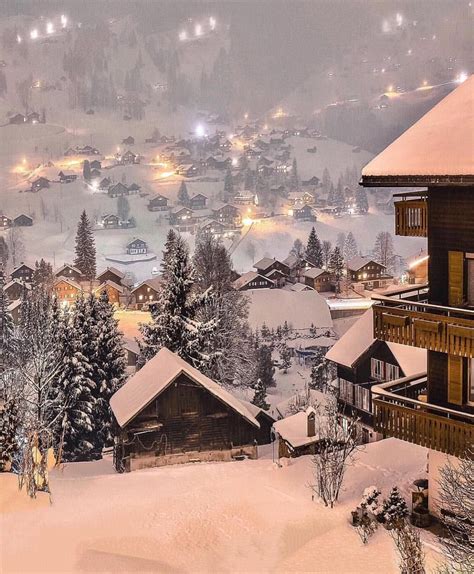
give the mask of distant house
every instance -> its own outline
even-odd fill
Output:
[[[133,183],[128,186],[128,191],[130,196],[131,195],[137,194],[140,192],[141,188],[138,184],[134,183]]]
[[[288,193],[288,200],[290,205],[302,207],[300,206],[307,204],[312,205],[314,202],[314,195],[306,191],[304,192],[296,191]]]
[[[76,180],[78,176],[75,174],[71,172],[65,172],[61,170],[58,174],[59,180],[62,183],[70,183]]]
[[[157,195],[148,202],[147,210],[154,212],[157,211],[166,211],[169,209],[168,206],[168,198],[162,195]]]
[[[127,186],[120,182],[110,186],[108,189],[107,193],[109,197],[114,198],[129,195],[129,191]]]
[[[316,429],[316,410],[312,407],[308,407],[305,411],[301,411],[286,417],[278,421],[273,424],[273,432],[278,444],[278,456],[281,458],[292,458],[310,454],[316,454],[318,450],[318,445],[321,440]]]
[[[226,233],[227,229],[225,225],[221,223],[214,220],[205,220],[199,227],[202,232],[210,233],[215,236],[222,236]]]
[[[127,145],[133,145],[135,144],[135,140],[132,136],[128,136],[128,137],[122,140],[122,144]]]
[[[385,266],[369,258],[357,256],[349,261],[347,264],[348,276],[352,283],[362,283],[367,288],[377,288],[385,286],[392,281],[393,277],[388,274]]]
[[[136,340],[123,337],[123,347],[125,355],[127,370],[127,372],[132,373],[136,372],[137,365],[140,354],[140,349],[138,344]]]
[[[232,285],[236,290],[241,291],[245,291],[253,289],[270,289],[276,286],[274,282],[266,277],[254,271],[249,271],[234,281]]]
[[[39,177],[31,183],[31,187],[32,191],[38,192],[42,189],[49,188],[50,186],[50,180],[44,177]]]
[[[148,250],[147,243],[139,238],[136,238],[127,244],[126,248],[127,254],[132,255],[143,254],[147,254]]]
[[[170,215],[170,224],[178,227],[189,228],[193,228],[195,221],[193,211],[187,207],[179,207],[179,206],[171,210]]]
[[[67,304],[68,305],[72,304],[79,298],[83,291],[82,286],[77,282],[72,279],[67,278],[63,277],[59,277],[54,283],[53,289],[57,299],[59,303]]]
[[[99,160],[92,160],[89,165],[90,165],[91,170],[101,170],[102,168],[101,161]]]
[[[39,113],[35,112],[30,112],[26,117],[26,122],[32,124],[36,124],[40,122],[40,117]]]
[[[76,282],[80,282],[83,278],[82,272],[77,268],[72,265],[68,264],[64,264],[62,267],[57,270],[54,274],[56,278],[64,277],[72,280]]]
[[[136,309],[141,310],[155,304],[158,300],[160,285],[163,283],[161,278],[146,279],[131,291],[131,303]]]
[[[124,288],[110,279],[104,281],[95,289],[94,293],[98,298],[105,289],[108,297],[109,302],[115,305],[119,305],[124,294]]]
[[[6,229],[12,226],[12,219],[11,219],[5,215],[0,215],[0,228]]]
[[[186,164],[182,165],[179,165],[176,170],[176,173],[185,177],[188,178],[198,175],[199,171],[198,167],[194,164]]]
[[[213,216],[215,220],[227,226],[232,228],[240,226],[242,222],[241,214],[238,208],[232,205],[228,204],[223,204],[213,209]]]
[[[19,279],[13,279],[4,285],[3,291],[10,301],[21,299],[23,295],[27,292],[31,290],[30,284],[23,281]]]
[[[120,227],[120,219],[118,215],[114,214],[106,214],[102,216],[102,224],[104,228],[109,229],[115,229],[119,227]]]
[[[9,123],[12,124],[23,124],[26,122],[26,118],[23,114],[19,113],[17,113],[9,118]]]
[[[123,281],[125,277],[125,274],[119,270],[113,267],[108,267],[103,271],[97,275],[97,279],[101,284],[107,281],[111,281],[118,285],[123,287]]]
[[[301,221],[309,221],[313,222],[316,221],[316,217],[313,212],[311,205],[307,204],[300,207],[293,207],[293,215],[294,219]]]
[[[304,275],[305,271],[314,267],[316,267],[306,259],[291,254],[283,260],[283,263],[289,267],[290,271],[289,275],[289,279],[294,282],[300,281],[304,281]]]
[[[133,153],[131,150],[127,150],[124,154],[120,155],[119,153],[117,156],[117,160],[119,164],[124,165],[139,164],[140,160],[138,155]]]
[[[334,345],[326,354],[326,358],[334,363],[337,368],[337,379],[338,401],[341,412],[349,417],[353,411],[359,420],[363,442],[371,442],[380,438],[373,430],[374,414],[371,389],[373,385],[426,372],[427,366],[427,350],[374,339],[373,311],[369,308]]]
[[[304,187],[315,187],[319,186],[320,181],[318,177],[314,176],[308,180],[303,180],[301,181],[301,185]]]
[[[93,180],[97,180],[101,177],[101,173],[99,169],[91,169],[90,176],[91,179]]]
[[[243,191],[234,196],[233,201],[236,205],[253,205],[255,201],[255,194],[250,191]]]
[[[104,191],[108,190],[112,183],[110,179],[111,178],[106,177],[104,178],[103,178],[99,184],[98,189],[102,191]]]
[[[79,146],[75,147],[75,152],[72,154],[87,155],[100,155],[100,151],[96,148],[92,146],[88,145],[86,145],[81,147]]]
[[[32,226],[33,224],[33,219],[32,217],[25,214],[21,214],[16,217],[15,217],[13,221],[13,225],[19,227],[28,226]]]
[[[242,403],[221,386],[204,375],[167,348],[163,348],[123,385],[111,398],[110,405],[119,429],[114,448],[114,460],[117,471],[131,471],[142,468],[195,461],[224,461],[243,456],[257,458],[255,439],[261,425]],[[138,435],[141,440],[133,440]]]
[[[226,170],[232,165],[232,161],[230,158],[222,159],[218,159],[213,156],[211,156],[207,158],[206,163],[207,167],[211,169],[220,170]]]
[[[288,278],[290,274],[290,270],[289,266],[282,262],[274,258],[264,257],[252,266],[256,268],[259,273],[266,276],[275,269],[279,270],[279,271]]]
[[[193,210],[198,210],[205,209],[207,203],[208,197],[201,193],[199,193],[194,195],[189,199],[189,208]]]
[[[23,263],[19,264],[12,272],[10,276],[12,280],[16,279],[22,282],[27,283],[31,283],[33,278],[34,270],[33,268]]]
[[[332,285],[332,275],[328,271],[318,268],[314,267],[309,269],[305,271],[304,276],[305,284],[311,287],[319,292],[324,292],[331,291]]]

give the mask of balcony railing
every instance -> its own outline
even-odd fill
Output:
[[[408,197],[413,197],[408,194],[402,195],[402,200],[394,202],[396,223],[395,228],[395,234],[403,236],[427,237],[428,217],[427,200],[425,195],[417,194],[416,199],[408,199]]]
[[[426,375],[418,375],[378,385],[372,387],[374,411],[374,429],[386,437],[393,437],[448,454],[459,456],[468,453],[474,443],[474,415],[438,406],[415,399],[418,390],[426,389]]]
[[[443,353],[470,358],[474,357],[474,310],[446,307],[417,302],[373,296],[378,302],[373,306],[374,320],[374,335],[377,339],[426,349]]]

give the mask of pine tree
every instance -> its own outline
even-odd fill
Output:
[[[318,268],[323,268],[323,253],[321,243],[317,235],[314,227],[313,226],[309,235],[306,249],[305,256],[307,260]]]
[[[336,282],[336,292],[340,292],[340,283],[342,278],[344,266],[344,261],[338,246],[336,246],[332,252],[329,264],[329,269],[333,276]]]
[[[271,350],[267,345],[262,345],[258,350],[257,373],[257,379],[260,379],[265,388],[272,387],[276,385],[274,377],[274,368],[271,354]]]
[[[41,257],[41,260],[35,262],[35,268],[33,274],[33,283],[36,288],[40,287],[47,290],[51,288],[53,284],[54,280],[53,271],[51,263],[47,262]]]
[[[352,232],[349,232],[346,237],[344,244],[344,251],[343,253],[345,261],[348,262],[352,259],[357,256],[358,252],[358,248],[357,243]]]
[[[81,215],[77,230],[76,238],[75,251],[76,257],[74,263],[76,267],[80,270],[86,279],[91,281],[95,278],[96,272],[96,250],[92,227],[85,210],[84,210]]]
[[[291,174],[291,186],[297,189],[299,188],[299,178],[298,173],[297,162],[296,158],[293,158]]]
[[[266,401],[267,394],[267,390],[265,386],[260,378],[258,378],[255,384],[254,389],[255,393],[251,403],[264,410],[269,410],[269,405]]]
[[[183,180],[180,185],[180,187],[178,191],[177,198],[178,201],[181,205],[186,206],[189,204],[189,195],[185,181]]]
[[[345,197],[341,180],[339,180],[334,196],[334,205],[342,211],[343,209],[344,211],[345,203]]]
[[[228,168],[226,172],[225,178],[224,181],[224,192],[226,196],[228,199],[233,197],[234,195],[234,185],[232,173],[230,168]]]
[[[323,171],[322,180],[322,188],[324,192],[328,193],[331,185],[331,178],[328,170],[326,166]]]
[[[330,241],[326,240],[325,239],[322,243],[322,259],[323,265],[321,266],[325,269],[329,269],[330,259],[332,251],[332,245]]]
[[[409,511],[406,502],[395,485],[391,490],[388,498],[384,500],[382,508],[382,516],[384,522],[388,528],[399,528],[400,526],[409,514]]]
[[[130,213],[130,206],[128,200],[125,196],[119,196],[117,199],[117,213],[121,221],[128,221]]]
[[[369,208],[368,200],[367,195],[366,189],[360,186],[359,186],[356,191],[356,203],[357,209],[360,213],[365,214],[368,212]]]
[[[292,354],[291,350],[286,343],[283,343],[280,348],[279,353],[281,366],[280,368],[284,371],[282,372],[286,374],[291,366],[292,362]]]
[[[5,400],[0,413],[0,471],[9,470],[14,457],[18,449],[18,433],[21,423],[21,419],[17,400],[13,397],[10,397]]]
[[[90,181],[91,177],[91,171],[90,164],[89,160],[85,159],[83,163],[83,177],[85,181]]]
[[[10,365],[15,351],[15,342],[13,318],[9,310],[8,311],[9,301],[7,295],[4,290],[4,276],[0,268],[0,374]]]
[[[9,252],[8,245],[5,239],[2,234],[2,236],[0,236],[0,271],[6,271],[8,259],[9,259]]]
[[[335,190],[334,185],[331,180],[329,187],[327,198],[327,205],[332,207],[336,205]]]

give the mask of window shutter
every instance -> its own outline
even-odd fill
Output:
[[[450,355],[448,357],[448,402],[454,404],[461,405],[463,401],[462,385],[463,379],[463,358],[458,356]]]
[[[463,252],[453,251],[449,251],[448,268],[448,275],[449,285],[448,289],[449,295],[449,306],[460,306],[463,302],[463,280],[464,256]]]

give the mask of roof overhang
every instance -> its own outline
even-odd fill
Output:
[[[382,175],[363,175],[358,184],[365,187],[457,187],[467,187],[474,186],[474,174],[472,175]]]

